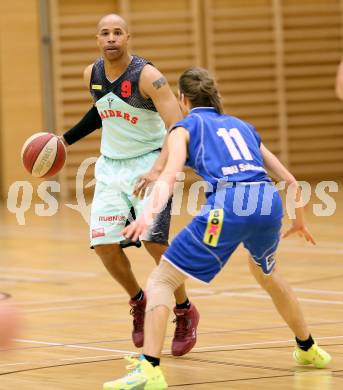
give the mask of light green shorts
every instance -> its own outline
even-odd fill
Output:
[[[130,219],[130,210],[133,208],[137,218],[141,213],[148,200],[147,196],[143,201],[132,195],[133,189],[139,177],[148,172],[155,162],[161,152],[155,151],[144,155],[128,159],[114,160],[101,155],[96,163],[95,170],[96,186],[91,210],[90,233],[91,246],[114,243],[118,243],[124,239],[121,233],[125,226],[127,219]],[[168,238],[170,219],[170,207],[166,207],[161,214],[161,218],[156,218],[154,225],[159,221],[159,226],[153,226],[147,234],[142,239],[164,243],[168,243]],[[161,221],[164,229],[161,229]]]

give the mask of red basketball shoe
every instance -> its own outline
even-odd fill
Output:
[[[196,343],[197,337],[197,328],[199,320],[200,315],[195,306],[192,303],[189,309],[177,309],[175,306],[174,311],[176,317],[174,321],[176,323],[176,327],[173,340],[172,341],[172,356],[181,356],[189,352],[193,348]]]
[[[134,345],[138,348],[142,347],[144,343],[144,328],[145,310],[147,301],[145,293],[143,300],[129,300],[129,304],[131,307],[130,313],[133,317],[133,323],[132,338]]]

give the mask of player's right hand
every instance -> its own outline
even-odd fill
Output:
[[[151,215],[144,213],[139,217],[139,218],[132,222],[127,226],[123,229],[122,234],[125,238],[130,239],[133,241],[138,241],[140,237],[141,236],[142,236],[151,225],[152,221],[153,220]]]
[[[139,178],[133,190],[133,195],[141,199],[143,199],[145,196],[147,190],[151,189],[151,188],[154,183],[158,178],[161,172],[157,172],[152,170],[147,173],[139,177]]]
[[[312,235],[309,231],[305,225],[301,224],[302,225],[294,224],[293,224],[291,228],[289,228],[284,234],[283,232],[282,238],[286,238],[293,234],[297,233],[300,237],[304,237],[306,241],[307,241],[315,245],[316,243]]]

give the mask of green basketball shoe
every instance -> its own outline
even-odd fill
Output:
[[[313,344],[311,348],[306,351],[302,350],[297,346],[293,353],[293,357],[296,362],[300,365],[306,365],[313,364],[317,368],[325,368],[329,364],[331,360],[331,356],[325,351],[316,344]]]
[[[127,375],[114,381],[106,382],[103,386],[103,390],[164,390],[168,388],[168,386],[166,382],[163,374],[159,366],[154,367],[141,355],[139,358],[129,357],[124,358],[131,363],[126,368],[130,371]]]

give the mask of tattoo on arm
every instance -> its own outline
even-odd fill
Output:
[[[167,84],[167,81],[165,77],[161,77],[160,79],[154,81],[152,84],[153,85],[155,89],[159,89],[166,84]]]

